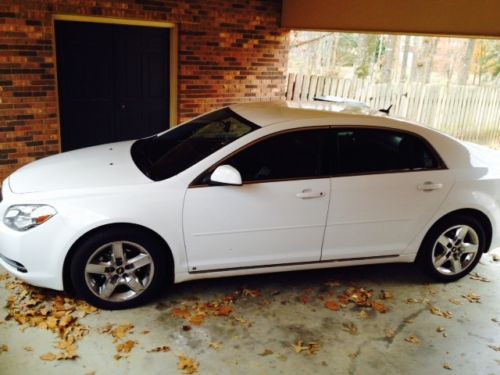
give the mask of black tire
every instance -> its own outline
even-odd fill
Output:
[[[82,241],[76,249],[69,264],[72,285],[77,295],[96,307],[109,310],[125,309],[140,306],[151,300],[159,291],[168,287],[172,280],[172,269],[169,254],[169,249],[165,248],[165,244],[147,233],[127,227],[111,227],[95,233]],[[107,299],[98,294],[103,290],[106,282],[109,286],[108,291],[114,287],[113,292]],[[133,259],[138,259],[142,257],[141,261],[150,263],[141,266],[138,262],[127,264]],[[97,266],[99,273],[87,272],[89,266]],[[125,280],[129,281],[135,290],[128,286]],[[115,257],[115,252],[120,255],[120,245],[122,257]],[[101,270],[104,266],[106,271],[101,274]]]
[[[420,247],[417,258],[417,262],[423,269],[428,274],[436,280],[444,282],[451,282],[459,279],[471,272],[475,267],[479,261],[485,249],[486,239],[485,231],[480,222],[472,216],[458,215],[454,215],[443,219],[438,222],[429,230]],[[454,246],[454,240],[458,240],[457,231],[458,227],[462,227],[466,234],[462,245],[477,245],[477,250],[474,256],[470,253],[461,254],[461,249]],[[446,246],[437,243],[440,238],[442,239],[450,237],[450,243]],[[458,272],[453,271],[460,268],[453,266],[454,260],[459,262],[463,265],[463,269]],[[444,272],[445,268],[449,268],[449,273]],[[439,267],[441,260],[445,262]],[[455,250],[456,255],[452,255]]]

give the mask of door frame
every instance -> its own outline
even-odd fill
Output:
[[[165,28],[169,29],[169,109],[169,121],[168,128],[175,126],[178,122],[177,111],[177,101],[178,87],[177,83],[178,75],[178,27],[176,23],[170,22],[120,18],[88,16],[64,14],[52,14],[52,34],[53,54],[55,82],[56,91],[55,89],[56,108],[58,116],[57,120],[58,124],[58,151],[62,153],[62,144],[59,99],[57,61],[57,49],[55,27],[55,22],[59,21],[86,22],[123,25]]]

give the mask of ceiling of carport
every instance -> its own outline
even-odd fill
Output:
[[[342,31],[440,35],[450,35],[499,38],[500,34],[500,0],[306,0],[283,0],[282,26],[288,28],[310,30],[325,30]]]

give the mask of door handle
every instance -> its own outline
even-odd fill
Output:
[[[443,184],[441,183],[434,183],[430,181],[428,181],[424,183],[417,186],[418,189],[425,192],[441,189],[443,188]]]
[[[296,194],[296,197],[303,199],[319,198],[324,196],[324,192],[317,191],[313,191],[310,189],[304,189],[303,191]]]

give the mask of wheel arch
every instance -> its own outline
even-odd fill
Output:
[[[171,279],[169,282],[173,282],[174,278],[174,261],[172,252],[170,247],[163,237],[151,229],[138,224],[126,223],[115,223],[111,224],[106,224],[93,228],[79,237],[70,248],[66,255],[64,260],[62,273],[63,279],[63,287],[65,291],[72,291],[73,287],[70,275],[70,262],[76,250],[82,242],[93,235],[102,231],[117,228],[141,232],[154,238],[165,248],[168,261],[167,265]]]
[[[437,225],[453,216],[457,216],[461,215],[474,217],[482,226],[486,236],[486,241],[484,249],[484,254],[488,251],[491,245],[493,232],[493,227],[491,221],[487,215],[478,209],[468,208],[463,209],[458,209],[450,212],[438,219],[428,230],[424,237],[424,241],[430,231]]]

